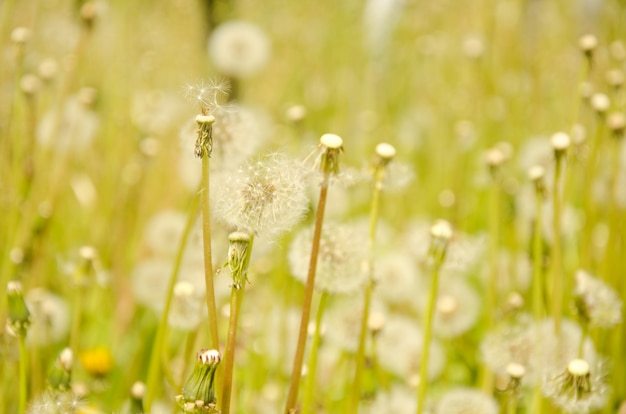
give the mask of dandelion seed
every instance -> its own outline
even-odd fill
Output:
[[[302,218],[307,209],[308,200],[306,196],[305,171],[302,164],[282,154],[274,153],[254,160],[241,167],[235,172],[222,174],[215,186],[213,206],[217,218],[236,230],[273,238],[290,228]]]
[[[86,403],[81,396],[71,391],[65,391],[61,392],[55,391],[47,391],[35,399],[34,399],[25,412],[28,414],[57,414],[61,413],[66,414],[76,414],[80,413],[86,404]]]

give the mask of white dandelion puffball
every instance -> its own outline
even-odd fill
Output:
[[[70,323],[70,314],[69,307],[65,300],[53,293],[41,288],[37,288],[29,291],[25,296],[25,301],[28,308],[31,313],[31,325],[28,330],[27,341],[30,345],[39,346],[44,346],[61,341],[65,338],[69,331]]]
[[[262,69],[270,57],[270,42],[265,32],[254,24],[243,21],[229,21],[218,26],[209,39],[208,48],[209,55],[217,70],[225,75],[240,78],[252,76]]]
[[[164,210],[154,215],[147,224],[144,235],[144,239],[147,245],[157,254],[175,254],[185,227],[187,219],[183,213],[172,210]]]
[[[339,225],[332,223],[326,223],[323,227],[320,242],[315,285],[316,289],[330,293],[350,293],[360,288],[366,281],[368,276],[365,267],[367,255],[367,228],[359,225]],[[292,274],[303,283],[307,280],[314,228],[311,226],[299,232],[292,242],[289,254],[289,261]]]
[[[436,414],[497,414],[499,410],[498,404],[494,398],[477,389],[465,388],[460,388],[449,391],[442,396],[437,407]]]
[[[438,337],[445,338],[453,338],[461,335],[470,330],[476,323],[480,315],[481,303],[481,299],[477,291],[462,278],[456,277],[449,277],[442,280],[437,295],[433,325],[434,332]],[[422,289],[422,299],[416,301],[419,305],[422,314],[426,311],[427,297],[428,290]]]
[[[383,328],[378,335],[376,352],[379,364],[387,370],[401,378],[410,378],[419,374],[423,345],[423,333],[414,320],[405,316],[389,315],[388,319]],[[432,340],[430,344],[430,350],[428,366],[428,379],[433,380],[440,376],[445,366],[446,360],[445,353],[440,343],[436,340]]]
[[[214,187],[212,205],[217,219],[223,222],[235,230],[253,234],[266,236],[270,239],[279,235],[290,228],[302,219],[308,208],[305,179],[307,172],[302,163],[283,154],[277,153],[272,153],[253,160],[234,171],[221,174],[217,177]]]

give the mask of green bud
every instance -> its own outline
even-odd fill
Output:
[[[11,333],[17,336],[26,336],[26,334],[31,322],[31,316],[23,297],[21,283],[17,281],[10,281],[7,286],[8,308],[8,314],[7,327]]]

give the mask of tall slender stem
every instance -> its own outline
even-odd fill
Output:
[[[357,413],[361,394],[361,380],[365,358],[365,346],[367,334],[367,326],[371,304],[372,291],[374,286],[373,275],[373,253],[377,226],[380,208],[380,198],[385,169],[383,164],[376,169],[374,177],[375,179],[371,205],[369,227],[368,281],[365,287],[364,299],[358,345],[355,363],[355,372],[352,389],[350,413]]]
[[[202,159],[202,191],[201,195],[202,213],[203,253],[204,251],[204,266],[206,290],[206,294],[210,339],[209,346],[213,349],[219,350],[219,344],[217,318],[217,311],[215,299],[214,286],[212,257],[211,234],[209,176],[210,172],[209,163],[209,158],[206,154]]]
[[[293,413],[296,408],[296,403],[301,375],[302,366],[306,344],[307,334],[307,329],[309,321],[316,271],[323,222],[328,189],[328,180],[324,179],[321,185],[320,194],[317,208],[312,247],[306,284],[297,346],[293,364],[288,395],[284,413],[288,414]]]
[[[537,190],[535,199],[536,209],[533,238],[532,242],[533,248],[532,252],[533,262],[533,277],[532,281],[533,291],[533,308],[535,320],[538,321],[542,319],[544,315],[544,295],[543,290],[544,286],[543,273],[542,269],[543,265],[542,238],[542,195],[540,190]]]
[[[198,205],[194,200],[183,233],[180,240],[166,295],[165,303],[153,346],[148,371],[146,385],[146,392],[144,400],[144,405],[146,412],[150,412],[151,405],[155,397],[158,385],[161,357],[163,350],[165,336],[167,329],[168,316],[172,301],[174,289],[176,283],[187,241],[190,232],[196,219],[198,211]]]
[[[326,306],[328,293],[322,292],[318,306],[315,324],[315,330],[311,347],[311,353],[310,353],[307,373],[305,393],[303,399],[302,414],[308,414],[316,411],[313,406],[314,402],[314,394],[316,379],[316,372],[318,352],[321,339],[322,319]]]
[[[19,386],[18,409],[18,413],[23,414],[25,413],[27,398],[28,387],[27,386],[28,358],[28,353],[26,347],[25,341],[26,341],[25,335],[19,335],[19,351],[20,355],[19,376]]]
[[[247,280],[247,272],[249,265],[254,237],[246,233],[236,232],[229,235],[230,246],[228,255],[229,257],[229,267],[233,281],[231,295],[229,324],[227,340],[224,356],[225,360],[222,383],[222,390],[220,404],[220,409],[222,414],[228,414],[230,410],[231,395],[232,389],[235,351],[236,347],[236,336],[240,309],[243,298],[245,284]]]
[[[434,265],[428,303],[427,312],[424,318],[424,336],[420,366],[417,407],[417,414],[422,414],[424,410],[424,405],[428,380],[428,366],[430,346],[432,334],[432,328],[435,306],[437,298],[437,294],[439,274],[439,270],[444,258],[438,258],[434,264]]]
[[[552,296],[553,300],[552,305],[552,312],[554,320],[555,334],[560,336],[561,328],[561,316],[563,305],[564,284],[562,271],[561,234],[561,202],[559,188],[561,177],[561,172],[562,157],[557,155],[556,159],[554,180],[553,187],[553,240],[552,269],[552,284],[553,282]]]
[[[221,409],[221,413],[228,414],[230,409],[230,404],[234,362],[234,358],[236,343],[236,335],[239,313],[239,309],[243,293],[243,289],[236,288],[233,284],[231,293],[229,327],[226,346],[224,354],[225,358],[224,369],[224,373],[222,382]]]

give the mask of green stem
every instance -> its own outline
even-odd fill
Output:
[[[307,278],[300,325],[297,345],[292,370],[288,395],[284,412],[286,414],[292,413],[296,408],[296,403],[301,375],[302,366],[306,344],[307,334],[307,329],[309,321],[316,271],[323,222],[328,189],[328,177],[325,177],[322,183],[320,191],[320,195],[317,208],[312,247]]]
[[[79,356],[79,347],[80,325],[82,315],[83,299],[83,280],[84,276],[81,271],[77,271],[74,282],[73,315],[70,336],[70,347],[74,355]]]
[[[237,269],[242,273],[233,279],[244,280],[242,286],[237,287],[234,283],[231,292],[229,326],[226,345],[224,355],[224,368],[222,382],[222,391],[220,403],[221,414],[228,414],[230,410],[234,364],[234,360],[236,345],[236,337],[239,315],[244,292],[247,271],[249,266],[250,259],[253,245],[254,238],[251,234],[242,267]]]
[[[222,414],[228,414],[230,409],[230,402],[232,386],[232,382],[234,362],[234,356],[236,344],[236,334],[238,322],[239,308],[242,299],[243,287],[240,290],[233,285],[231,294],[229,327],[226,345],[224,355],[225,355],[224,368],[222,387],[221,405],[220,409]]]
[[[358,346],[355,363],[355,372],[352,389],[350,413],[357,413],[361,395],[361,380],[363,373],[363,368],[365,361],[365,345],[367,334],[367,326],[371,304],[372,291],[374,286],[373,275],[373,253],[380,208],[380,198],[383,180],[385,171],[384,166],[379,166],[376,170],[374,176],[374,185],[370,213],[369,229],[368,280],[365,289]]]
[[[309,358],[305,391],[303,399],[302,414],[308,414],[316,411],[313,406],[314,402],[314,392],[316,384],[316,371],[318,352],[321,339],[321,327],[322,317],[326,307],[328,293],[322,292],[321,295],[316,316],[315,326],[315,330]]]
[[[202,158],[202,183],[201,185],[203,189],[201,194],[202,212],[202,222],[205,278],[209,328],[210,336],[210,347],[219,351],[219,343],[217,317],[217,312],[214,289],[212,256],[211,235],[209,176],[210,172],[208,155]]]
[[[563,307],[564,284],[562,271],[561,236],[561,202],[559,188],[561,177],[562,156],[557,155],[556,159],[554,180],[553,187],[553,236],[552,269],[552,284],[553,282],[552,296],[553,300],[552,305],[552,313],[554,320],[555,335],[560,336],[561,328],[561,315]]]
[[[535,321],[540,321],[544,316],[544,294],[543,292],[544,284],[542,268],[543,268],[542,234],[542,210],[543,198],[540,190],[537,190],[535,199],[536,203],[536,209],[533,239],[533,286],[533,306]]]
[[[153,346],[147,375],[146,390],[144,401],[144,405],[146,412],[150,412],[151,406],[157,392],[159,377],[161,360],[164,344],[164,340],[168,325],[168,318],[173,296],[175,284],[176,284],[182,261],[188,237],[190,233],[197,216],[198,205],[194,200],[179,244],[166,295],[165,305],[163,310]]]
[[[28,355],[26,347],[26,342],[25,335],[19,335],[19,351],[20,355],[19,376],[19,385],[18,414],[24,414],[26,409],[27,395],[27,384],[28,362]]]
[[[420,369],[417,404],[417,414],[422,414],[424,410],[424,405],[428,380],[428,366],[430,346],[432,335],[432,327],[436,301],[437,301],[437,292],[440,267],[443,261],[443,257],[437,257],[434,265],[428,303],[427,312],[424,318],[424,337],[420,365]]]
[[[507,410],[507,414],[516,414],[517,412],[517,400],[518,396],[516,390],[511,390],[509,393],[508,399]]]

